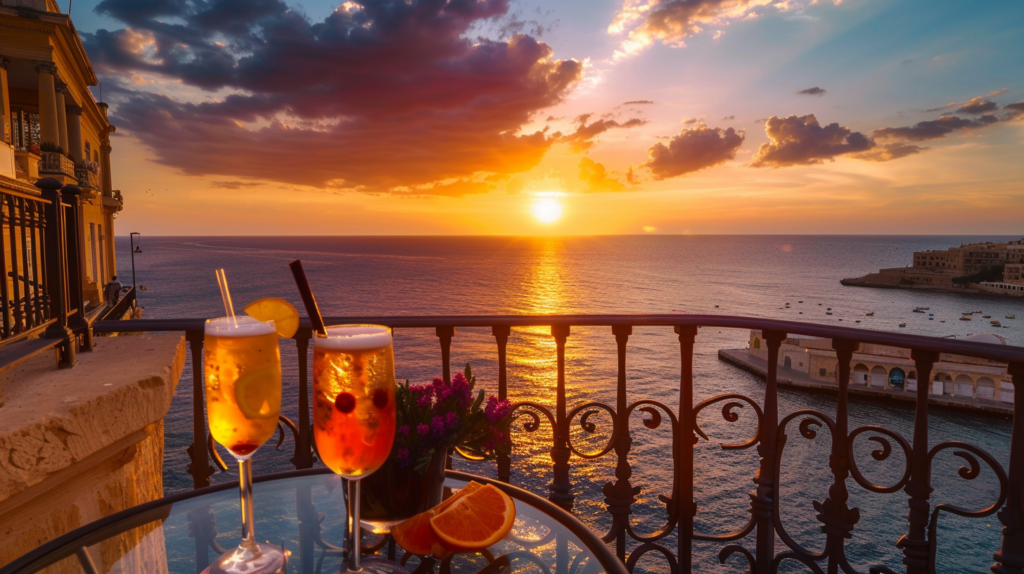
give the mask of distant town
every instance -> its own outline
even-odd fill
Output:
[[[914,252],[912,267],[884,269],[858,278],[849,278],[841,280],[842,285],[871,287],[922,289],[941,291],[969,291],[1024,298],[1024,239],[1002,243],[987,243],[965,244],[945,250],[934,250]]]

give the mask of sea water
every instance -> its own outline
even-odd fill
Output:
[[[980,295],[843,287],[838,280],[911,263],[913,251],[945,248],[971,242],[1017,239],[1002,237],[826,236],[642,236],[543,238],[473,237],[143,237],[134,263],[145,318],[202,318],[224,315],[214,271],[225,267],[237,309],[260,297],[280,296],[303,308],[287,264],[301,257],[324,316],[595,313],[711,313],[783,319],[963,339],[972,333],[996,332],[1013,345],[1024,345],[1024,305],[1019,301]],[[722,450],[719,444],[749,440],[754,428],[750,409],[739,409],[740,421],[725,422],[719,405],[704,410],[698,422],[711,439],[695,446],[696,529],[705,534],[725,534],[746,525],[757,462],[756,450]],[[831,481],[827,428],[810,441],[800,435],[797,420],[789,426],[779,489],[782,523],[791,537],[811,551],[821,551],[824,538],[812,504],[825,498]],[[879,562],[899,570],[901,553],[893,544],[907,529],[906,494],[872,494],[850,481],[850,506],[860,508],[860,518],[846,552],[859,571]],[[665,456],[671,437],[665,425],[649,430],[638,413],[631,422],[633,485],[642,487],[631,518],[636,530],[651,534],[668,520],[659,495],[671,494],[672,468]],[[652,399],[678,409],[679,343],[669,328],[635,328],[628,345],[629,400]],[[570,407],[591,400],[615,404],[616,342],[609,328],[573,328],[568,340],[566,379]],[[509,397],[553,405],[556,365],[555,347],[548,328],[513,329],[508,348]],[[697,337],[694,361],[695,403],[729,391],[763,401],[764,382],[717,359],[717,349],[746,347],[748,331],[704,328]],[[939,522],[938,572],[987,572],[1001,540],[996,516],[969,520],[942,512]],[[188,363],[166,419],[165,490],[168,494],[191,488],[186,449],[192,439],[192,363]],[[962,439],[986,450],[1004,465],[1008,462],[1011,420],[931,410],[930,444]],[[994,503],[999,484],[983,462],[981,477],[968,483],[956,474],[963,461],[947,451],[934,460],[932,501],[979,510]],[[601,534],[611,525],[601,488],[614,478],[614,454],[591,461],[571,460],[576,515]],[[440,374],[440,350],[433,329],[397,330],[394,341],[397,377],[421,384]],[[545,496],[551,477],[550,428],[516,434],[512,482]],[[494,393],[497,379],[496,347],[489,329],[459,329],[452,343],[453,369],[471,362],[480,386]],[[849,426],[882,425],[912,441],[913,411],[907,406],[852,400]],[[869,453],[878,446],[860,437],[855,448],[860,469],[873,481],[892,484],[905,469],[897,444],[889,460],[876,462]],[[297,363],[294,342],[282,341],[284,396],[281,414],[297,420]],[[780,391],[780,415],[804,408],[835,415],[835,397]],[[269,442],[253,456],[256,474],[289,469],[293,445],[289,436],[279,452]],[[745,571],[738,556],[720,568],[716,558],[722,544],[694,543],[696,571]],[[608,436],[609,420],[594,416],[599,432],[591,436],[574,426],[573,438],[580,449],[599,450]],[[117,238],[119,277],[124,285],[132,282],[128,239]],[[979,308],[1009,328],[992,328],[987,321],[958,322],[961,313]],[[462,469],[493,477],[493,464],[462,464]],[[639,570],[666,571],[665,564],[648,554]],[[213,476],[214,483],[236,479],[233,471]],[[917,306],[928,307],[935,317],[911,311]],[[807,571],[791,563],[781,571]],[[673,549],[674,536],[661,542]]]

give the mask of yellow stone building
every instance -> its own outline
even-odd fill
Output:
[[[113,220],[122,207],[121,191],[113,190],[110,165],[110,136],[115,130],[107,119],[107,105],[94,99],[88,88],[99,82],[70,17],[62,13],[55,0],[0,0],[0,166],[0,192],[39,193],[32,184],[42,177],[52,177],[66,184],[75,184],[81,187],[80,252],[84,298],[95,304],[102,302],[103,287],[116,272]]]

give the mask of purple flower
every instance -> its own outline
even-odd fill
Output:
[[[488,398],[488,400],[485,409],[485,415],[491,423],[495,423],[505,418],[508,414],[511,408],[511,404],[507,399],[499,401],[496,397],[492,396]]]
[[[408,425],[402,425],[398,427],[398,432],[403,436],[408,436],[410,432],[410,426]]]
[[[447,386],[446,385],[443,379],[439,377],[435,377],[432,382],[433,386],[435,389],[439,389],[445,386]]]
[[[432,418],[430,425],[430,430],[437,439],[443,437],[445,428],[445,419],[441,415],[437,415]]]
[[[469,384],[463,373],[457,373],[453,378],[451,388],[451,394],[458,398],[459,405],[463,408],[468,408],[472,403],[472,392]]]
[[[419,423],[416,430],[418,434],[422,436],[426,436],[430,430],[430,428],[427,424]]]
[[[416,405],[421,408],[428,408],[432,406],[432,397],[430,393],[426,393],[419,397],[416,401]]]
[[[445,424],[449,430],[455,430],[460,425],[460,421],[457,414],[454,412],[447,412],[446,417]]]

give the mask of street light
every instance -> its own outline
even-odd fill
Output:
[[[136,293],[137,298],[136,282],[135,269],[135,265],[134,256],[136,252],[142,253],[140,245],[137,249],[134,244],[134,236],[139,235],[141,240],[141,234],[138,232],[130,232],[131,255],[132,267],[133,285],[133,289]]]

